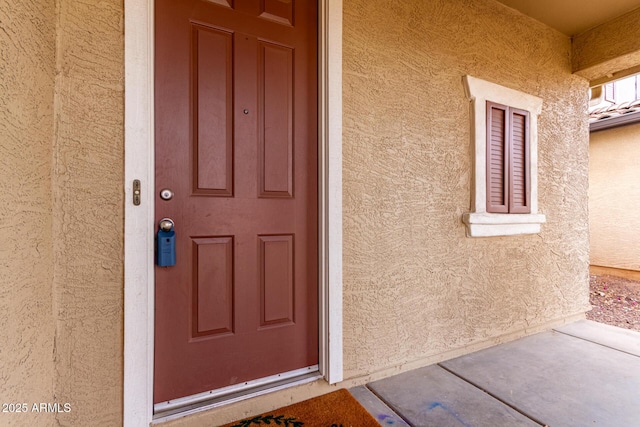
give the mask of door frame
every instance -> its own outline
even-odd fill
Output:
[[[125,160],[124,311],[124,370],[123,423],[125,427],[147,425],[153,421],[154,306],[154,116],[154,0],[124,0],[125,28]],[[343,381],[342,306],[342,0],[318,0],[319,6],[318,50],[319,74],[318,144],[319,270],[319,368],[324,379],[331,384]],[[133,180],[141,181],[140,205],[133,205]]]

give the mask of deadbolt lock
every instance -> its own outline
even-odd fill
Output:
[[[167,201],[172,199],[174,195],[173,191],[172,190],[168,188],[165,188],[160,191],[160,196],[163,200]]]

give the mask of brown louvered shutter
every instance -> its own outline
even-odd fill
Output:
[[[507,124],[508,120],[507,110],[506,106],[490,102],[487,102],[487,200],[487,212],[494,213],[508,213],[508,173],[508,150],[507,137],[509,133]]]
[[[509,113],[511,133],[510,144],[510,163],[509,212],[512,213],[530,213],[529,144],[529,114],[527,111],[510,108]]]

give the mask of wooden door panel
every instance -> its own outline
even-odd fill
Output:
[[[233,8],[234,2],[234,0],[206,0],[208,1],[224,7]]]
[[[263,18],[272,20],[281,24],[293,26],[293,14],[294,0],[260,0],[260,11],[259,16]]]
[[[260,256],[261,318],[260,327],[276,325],[292,324],[294,320],[294,239],[294,235],[281,235],[277,236],[259,236],[260,244]]]
[[[193,297],[193,318],[192,337],[212,336],[233,332],[234,306],[233,296],[234,291],[233,256],[233,237],[213,237],[209,238],[198,238],[192,239],[193,245],[194,260],[193,267],[194,271],[193,284],[195,288],[192,293]]]
[[[232,74],[233,54],[233,33],[196,25],[193,25],[191,38],[192,48],[191,85],[193,108],[191,116],[193,120],[194,166],[194,193],[228,196],[233,195],[233,78]]]
[[[169,217],[175,220],[177,263],[174,267],[156,268],[156,297],[154,403],[158,403],[318,364],[317,138],[317,2],[247,0],[156,0],[156,191],[169,187],[176,194],[169,202],[156,197],[156,218]]]
[[[293,197],[293,122],[294,118],[293,93],[293,48],[259,41],[259,56],[258,60],[259,80],[259,102],[260,116],[259,129],[260,157],[260,197]]]

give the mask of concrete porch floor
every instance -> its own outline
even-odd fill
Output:
[[[608,426],[613,427],[640,427],[640,333],[584,320],[433,365],[353,388],[351,392],[383,426],[454,427],[543,426],[558,427]]]

